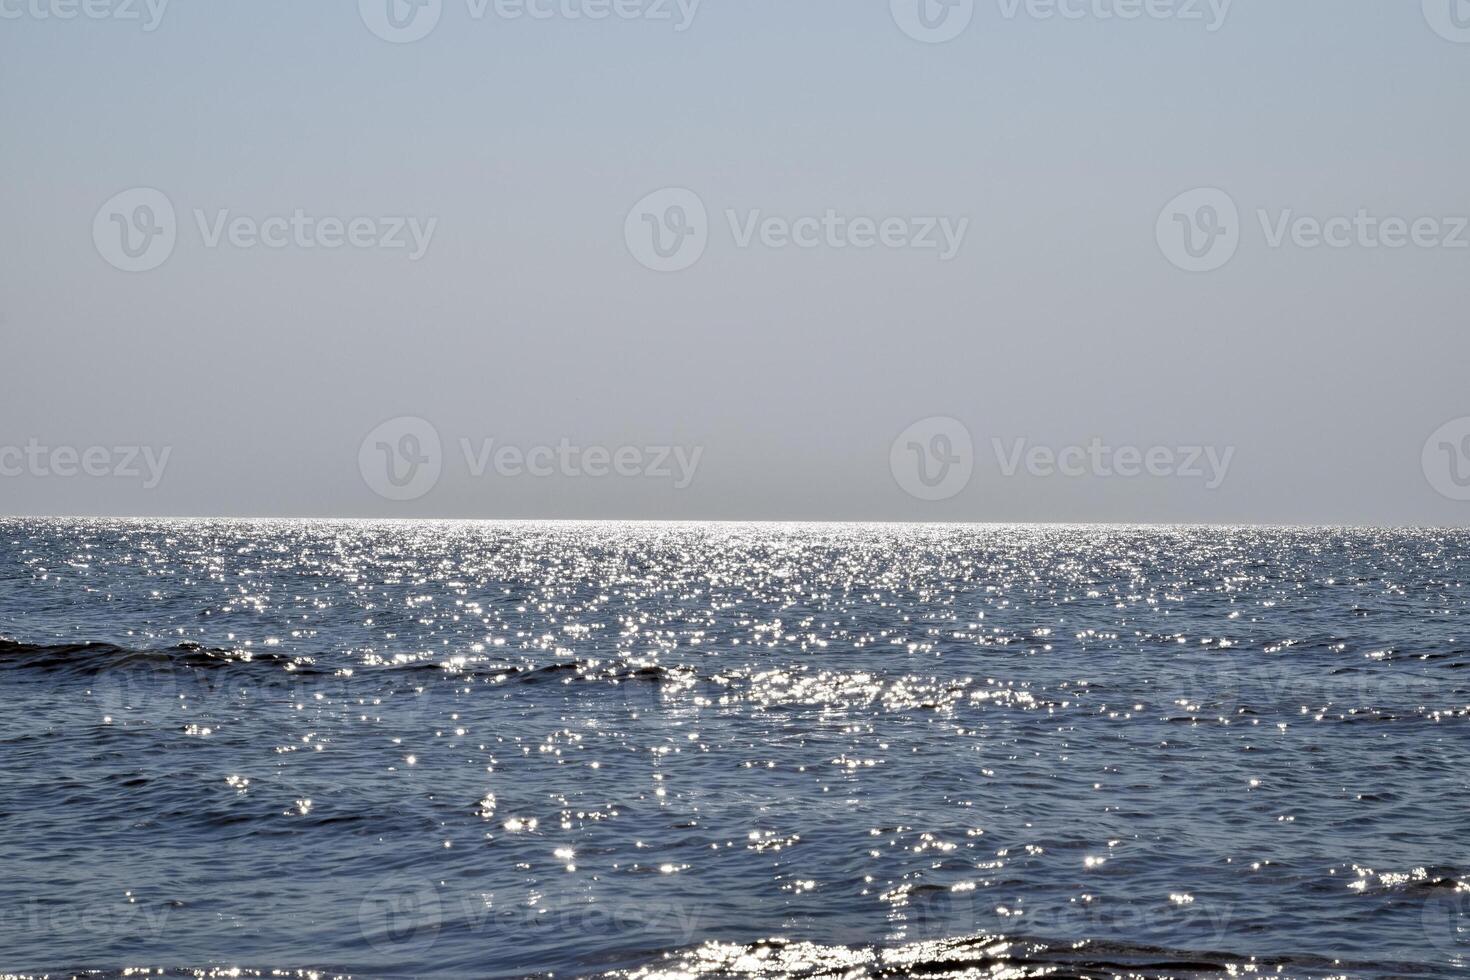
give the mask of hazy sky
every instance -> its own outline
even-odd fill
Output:
[[[1356,0],[956,0],[683,0],[258,0],[233,4],[146,0],[0,0],[0,350],[0,514],[80,514],[1470,523],[1470,414],[1470,180],[1470,1]]]

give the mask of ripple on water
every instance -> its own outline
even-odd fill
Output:
[[[0,520],[0,669],[10,710],[0,717],[0,818],[9,846],[0,895],[0,968],[58,973],[160,963],[179,974],[272,975],[270,967],[357,976],[838,976],[1457,976],[1467,972],[1470,862],[1470,655],[1463,624],[1470,565],[1467,533],[1270,529]]]

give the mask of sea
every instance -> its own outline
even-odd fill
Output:
[[[1465,977],[1470,975],[1470,539],[1466,531],[1237,527],[1,519],[0,537],[0,977],[766,978]]]

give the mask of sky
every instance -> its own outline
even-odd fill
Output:
[[[248,5],[149,0],[0,0],[0,352],[0,514],[641,519],[1470,524],[1470,189],[1464,99],[1470,77],[1470,0],[501,0],[253,0]]]

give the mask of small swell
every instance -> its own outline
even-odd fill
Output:
[[[1145,980],[1177,980],[1234,976],[1250,971],[1277,977],[1376,976],[1399,967],[1382,964],[1361,964],[1355,974],[1343,974],[1343,962],[1312,957],[1247,957],[1226,953],[1186,951],[1148,945],[1093,941],[1062,943],[1003,936],[977,936],[969,938],[921,942],[895,947],[836,947],[772,939],[749,944],[709,943],[695,949],[663,954],[654,964],[603,974],[604,980],[688,980],[692,978],[746,978],[750,980],[869,980],[926,977],[932,980],[970,980],[983,976],[1061,980],[1112,980],[1123,976]]]
[[[554,682],[636,681],[658,683],[675,679],[675,672],[658,665],[639,665],[618,661],[597,661],[593,660],[552,664],[543,667],[521,669],[515,673],[516,680],[522,683],[532,684]]]
[[[154,667],[160,669],[204,669],[246,664],[267,664],[307,673],[316,673],[308,661],[279,654],[208,648],[194,642],[184,642],[171,647],[152,649],[135,649],[104,642],[90,642],[54,644],[33,644],[0,638],[0,669],[25,670],[81,676],[93,676],[122,668]]]
[[[446,672],[452,674],[508,681],[530,685],[557,683],[609,683],[630,682],[659,683],[693,679],[693,671],[667,668],[659,665],[632,663],[617,659],[589,658],[534,666],[479,662],[452,662],[425,661],[394,665],[384,668],[391,673]]]

